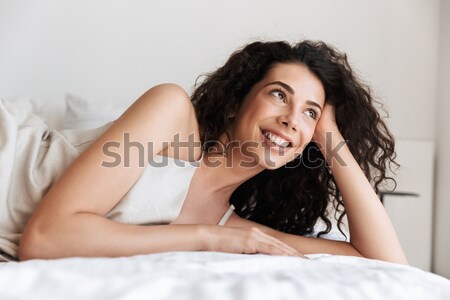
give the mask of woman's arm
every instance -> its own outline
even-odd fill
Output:
[[[122,231],[102,217],[118,203],[143,172],[148,157],[160,153],[163,143],[172,141],[174,136],[182,128],[186,128],[186,136],[195,130],[191,124],[195,115],[186,93],[176,85],[165,84],[153,88],[145,93],[71,164],[42,200],[26,227],[20,244],[19,253],[21,259],[32,257],[55,257],[90,253],[94,254],[111,253],[115,251],[109,247],[101,247],[101,241],[112,239],[106,235],[118,237],[113,234],[118,230],[119,235],[133,230],[125,227]],[[103,162],[110,162],[111,158],[107,156],[103,148],[108,143],[114,142],[118,145],[116,153],[124,154],[124,134],[129,134],[129,140],[138,143],[143,148],[129,147],[129,157],[122,155],[120,166],[112,167],[101,166]],[[153,145],[152,150],[149,146],[150,141]]]
[[[334,118],[334,110],[332,106],[326,104],[322,115],[317,125],[315,132],[314,139],[318,144],[322,146],[322,152],[329,166],[334,179],[342,196],[344,205],[347,213],[351,241],[351,245],[364,257],[405,264],[407,264],[407,260],[403,251],[392,224],[383,206],[366,177],[362,170],[348,148],[343,137],[340,133]]]
[[[70,166],[42,200],[26,227],[20,243],[19,256],[21,260],[36,258],[55,258],[75,256],[102,256],[115,257],[166,251],[189,250],[206,250],[206,233],[211,226],[201,225],[176,225],[140,226],[117,223],[104,217],[122,198],[142,174],[149,155],[155,155],[161,151],[163,143],[172,141],[175,135],[179,134],[181,138],[193,133],[198,134],[197,124],[193,107],[185,91],[174,85],[166,84],[152,88],[142,96],[103,134],[84,151]],[[298,255],[295,250],[274,238],[263,233],[252,230],[227,228],[220,231],[221,238],[216,240],[216,247],[228,252],[249,253],[259,252],[273,254]],[[143,146],[144,153],[139,154],[137,146],[130,148],[129,167],[124,167],[122,156],[122,165],[115,167],[103,167],[101,163],[110,161],[102,149],[106,142],[117,142],[120,146],[116,153],[123,153],[124,133],[129,134],[130,141],[136,142]],[[140,162],[142,155],[145,159],[145,163]],[[149,141],[154,145],[149,148]]]
[[[233,213],[230,217],[225,226],[236,227],[257,228],[269,235],[274,237],[296,249],[299,252],[305,254],[324,253],[338,255],[363,256],[348,242],[329,240],[320,238],[308,237],[286,233],[276,230],[264,225],[239,217],[237,214]]]

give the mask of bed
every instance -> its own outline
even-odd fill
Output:
[[[246,255],[211,252],[170,252],[118,258],[74,258],[50,260],[34,260],[23,262],[10,262],[0,263],[0,299],[181,299],[259,299],[400,299],[415,300],[450,299],[450,281],[445,278],[417,268],[368,259],[345,256],[334,256],[323,254],[308,255],[309,259],[295,257],[258,255]],[[69,95],[66,100],[65,117],[61,120],[48,120],[53,128],[85,128],[97,126],[116,117],[127,106],[106,108],[102,105],[101,116],[94,102],[88,101]],[[27,109],[37,113],[49,110],[40,103],[34,102],[29,99],[18,99],[15,103],[21,109]],[[334,230],[325,238],[340,239],[338,231]],[[323,224],[317,224],[316,231],[320,231]]]
[[[51,260],[34,260],[18,263],[13,262],[0,264],[0,281],[1,299],[135,299],[190,299],[195,300],[244,299],[248,300],[277,299],[347,299],[385,299],[426,300],[439,299],[446,300],[450,299],[450,281],[444,278],[410,266],[405,266],[374,260],[353,257],[322,255],[309,255],[310,259],[281,256],[231,254],[212,252],[170,252],[122,258],[75,258]]]

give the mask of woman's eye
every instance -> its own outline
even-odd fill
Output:
[[[312,118],[312,119],[317,120],[318,118],[318,113],[313,109],[308,109],[306,112],[306,114]]]
[[[273,95],[280,100],[284,102],[286,101],[286,99],[284,93],[278,90],[275,90],[271,92],[272,94]]]

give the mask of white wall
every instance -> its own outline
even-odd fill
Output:
[[[437,122],[436,141],[437,150],[436,167],[436,177],[435,218],[434,239],[435,237],[433,268],[435,272],[450,278],[450,193],[450,159],[449,155],[450,151],[450,85],[450,1],[446,0],[441,0],[441,6],[440,57],[439,80],[439,96],[437,106],[437,113],[436,118]]]
[[[162,82],[176,82],[189,90],[200,73],[211,71],[222,63],[236,47],[256,39],[282,39],[293,41],[303,38],[322,39],[334,44],[348,53],[351,61],[362,77],[372,84],[377,94],[385,100],[390,116],[388,123],[397,138],[434,140],[437,99],[440,0],[315,0],[271,0],[224,1],[192,0],[187,1],[105,0],[40,0],[0,0],[0,97],[10,97],[24,95],[61,104],[66,91],[108,102],[131,102],[150,86]],[[445,225],[442,213],[438,211],[437,238],[443,240]],[[448,260],[438,249],[435,264],[444,265],[441,260],[447,261],[446,272],[450,272]],[[439,148],[440,153],[448,149],[449,140],[445,149]],[[436,246],[444,245],[439,240]],[[440,107],[444,104],[441,97]]]
[[[83,0],[0,1],[0,96],[26,95],[52,101],[60,101],[67,91],[114,102],[131,101],[150,86],[160,82],[177,82],[189,90],[198,74],[218,67],[236,47],[259,38],[297,40],[303,37],[326,40],[347,51],[351,60],[364,78],[371,82],[379,95],[386,99],[391,117],[389,123],[397,136],[403,138],[433,139],[436,91],[439,0],[395,0],[297,1],[240,0],[222,1],[192,0],[188,1],[104,0],[91,1]],[[424,100],[431,109],[423,109]]]

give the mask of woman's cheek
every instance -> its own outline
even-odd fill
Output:
[[[314,123],[306,123],[302,129],[300,133],[301,148],[303,149],[312,139],[316,125],[315,121]]]

